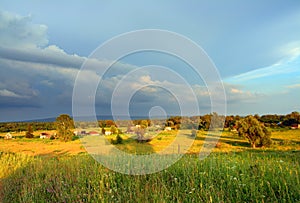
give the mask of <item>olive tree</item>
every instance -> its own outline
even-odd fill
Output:
[[[70,141],[74,135],[73,133],[74,125],[73,119],[68,115],[67,114],[63,114],[56,118],[56,123],[55,121],[57,132],[57,137],[62,140],[65,141]]]
[[[27,131],[25,134],[25,137],[28,138],[33,138],[34,137],[33,132],[33,130],[31,124],[28,124]]]
[[[256,148],[257,146],[261,147],[262,146],[269,146],[271,143],[270,133],[265,126],[258,121],[255,117],[251,116],[248,116],[242,119],[237,122],[237,128],[239,135],[240,136],[246,138],[250,143],[252,147],[252,148]]]

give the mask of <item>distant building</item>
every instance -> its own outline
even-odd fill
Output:
[[[86,131],[84,130],[77,130],[73,132],[74,134],[74,135],[78,136],[82,135],[86,135]]]
[[[40,139],[50,138],[51,136],[49,133],[43,132],[41,133],[40,134]]]
[[[99,132],[95,131],[91,131],[87,134],[92,135],[100,135]]]
[[[105,135],[111,135],[112,134],[111,131],[105,131]]]
[[[9,133],[7,133],[4,137],[4,139],[12,139],[12,135]]]
[[[300,128],[300,124],[292,124],[291,127],[291,129],[296,129]]]
[[[171,131],[173,129],[170,127],[165,127],[164,131]]]

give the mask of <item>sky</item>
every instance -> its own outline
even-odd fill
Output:
[[[64,113],[72,115],[72,101],[73,89],[79,70],[94,50],[108,40],[123,33],[144,29],[161,29],[177,33],[188,38],[198,44],[207,54],[216,66],[222,80],[226,94],[227,114],[241,115],[254,114],[286,114],[300,109],[300,0],[267,0],[241,1],[237,0],[219,1],[180,1],[176,0],[156,1],[92,1],[75,1],[1,0],[0,5],[0,121],[15,121],[54,117]],[[147,115],[155,110],[170,114],[181,112],[177,98],[184,98],[189,101],[191,94],[186,88],[188,83],[196,96],[201,115],[211,112],[210,96],[219,92],[208,92],[205,81],[195,75],[189,66],[178,58],[163,53],[153,52],[143,52],[126,56],[112,66],[100,82],[95,96],[96,114],[106,115],[111,113],[111,98],[120,81],[126,76],[120,92],[122,98],[135,88],[140,87],[130,99],[129,111],[134,115]],[[100,80],[101,76],[95,71],[85,72],[86,83]],[[157,71],[160,65],[178,73],[181,77]],[[108,61],[97,60],[95,63],[98,69],[103,68]],[[122,106],[122,99],[116,105]],[[193,112],[192,107],[188,112]]]

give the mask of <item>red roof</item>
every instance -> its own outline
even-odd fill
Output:
[[[49,135],[51,134],[44,132],[40,133],[40,135],[50,136]]]
[[[95,131],[90,131],[89,134],[99,134],[99,132]]]

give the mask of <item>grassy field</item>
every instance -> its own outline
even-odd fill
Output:
[[[28,155],[39,156],[47,156],[76,155],[85,152],[85,150],[80,140],[77,140],[65,143],[58,140],[40,139],[38,136],[40,132],[35,132],[35,138],[31,139],[23,138],[24,132],[14,133],[12,134],[17,138],[9,140],[0,139],[0,152],[5,152],[24,153]],[[124,140],[123,144],[117,145],[115,146],[122,150],[134,154],[138,153],[157,152],[162,150],[174,140],[177,134],[177,131],[163,132],[146,144],[141,144],[132,139],[130,139],[131,135],[121,135]],[[273,145],[269,148],[264,150],[277,150],[281,151],[290,150],[300,150],[300,130],[285,130],[283,131],[273,131],[272,134]],[[216,152],[235,152],[249,149],[250,145],[246,140],[231,132],[224,131],[221,135],[218,146],[213,150]],[[188,153],[199,153],[207,136],[207,131],[199,131]],[[190,130],[189,130],[182,133],[186,140],[195,138],[190,137]],[[110,136],[106,136],[107,140],[115,139],[115,134]],[[4,138],[5,133],[1,133],[0,137]],[[178,149],[176,147],[173,153],[177,153]],[[48,132],[53,134],[53,131]]]
[[[1,181],[0,188],[0,202],[163,202],[300,202],[300,130],[272,131],[273,145],[269,148],[252,150],[247,142],[231,132],[224,132],[219,140],[218,146],[210,156],[201,162],[195,153],[199,152],[205,137],[205,132],[199,132],[188,154],[175,164],[167,169],[155,174],[134,176],[120,174],[109,170],[99,164],[86,153],[79,140],[64,143],[57,140],[44,140],[37,138],[33,139],[19,138],[11,140],[0,139],[0,177]],[[159,151],[174,140],[175,132],[158,135],[151,142],[143,144],[136,143],[131,140],[129,135],[123,135],[124,143],[117,146],[123,150],[133,153],[139,153]],[[114,138],[108,136],[107,139]]]

